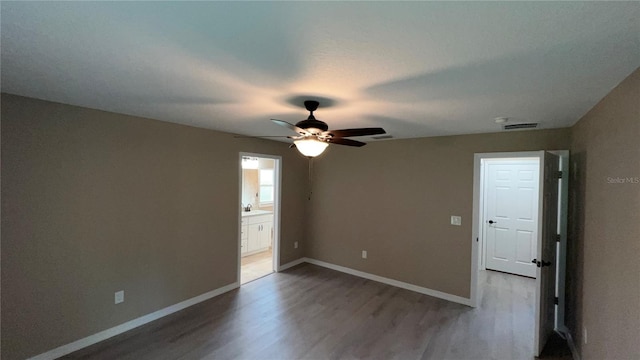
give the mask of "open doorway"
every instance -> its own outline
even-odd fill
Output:
[[[520,319],[517,323],[523,323],[522,332],[531,332],[532,343],[527,342],[526,347],[531,346],[533,354],[538,357],[554,330],[563,330],[563,313],[557,310],[563,306],[564,294],[563,290],[566,241],[566,208],[568,151],[547,152],[543,151],[475,154],[474,169],[473,228],[471,276],[471,301],[474,306],[486,306],[489,298],[500,301],[490,287],[497,277],[490,269],[501,271],[500,279],[510,283],[504,288],[510,291],[517,288],[513,285],[517,283],[522,286],[506,304],[508,309],[513,309],[513,299],[527,302],[523,309],[531,309],[535,312],[522,311],[514,315]],[[527,295],[518,300],[518,293]]]
[[[258,154],[240,153],[240,224],[238,274],[241,285],[270,274],[277,270],[278,261],[279,228],[278,230],[280,207],[280,157]]]
[[[539,183],[540,161],[538,156],[519,156],[513,154],[502,157],[484,157],[480,159],[480,167],[478,237],[479,254],[478,259],[478,287],[480,302],[480,307],[502,313],[508,313],[513,320],[511,330],[529,340],[521,343],[522,350],[534,354],[534,343],[536,276],[536,265],[531,262],[537,255],[539,216]]]

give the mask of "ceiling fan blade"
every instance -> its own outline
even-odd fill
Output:
[[[309,135],[310,133],[303,129],[287,122],[285,121],[274,119],[270,120],[279,125],[287,128],[301,135]]]
[[[235,135],[234,138],[292,138],[289,136],[283,136],[285,135],[279,136],[257,136],[239,135]]]
[[[355,128],[353,129],[330,130],[322,133],[325,137],[327,135],[335,137],[346,137],[363,136],[384,134],[387,132],[382,128]]]
[[[343,145],[350,146],[360,147],[366,145],[366,143],[349,139],[341,138],[327,138],[326,141],[333,144]]]

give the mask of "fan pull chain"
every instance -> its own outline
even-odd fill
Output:
[[[311,200],[312,194],[312,168],[313,158],[311,157],[309,157],[309,179],[308,177],[309,183],[309,191],[308,200]]]

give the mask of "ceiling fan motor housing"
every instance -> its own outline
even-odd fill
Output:
[[[328,130],[328,126],[325,122],[318,120],[313,117],[313,115],[310,115],[310,117],[297,123],[296,126],[302,129],[304,129],[312,133],[316,133],[323,132]]]
[[[307,119],[301,121],[294,125],[282,120],[270,119],[275,123],[296,132],[299,136],[288,136],[288,138],[293,139],[296,146],[301,153],[306,156],[314,157],[320,154],[330,142],[332,144],[361,147],[367,143],[350,139],[348,137],[375,135],[387,133],[381,128],[359,128],[328,131],[328,126],[325,122],[316,119],[313,113],[319,106],[319,102],[314,100],[308,100],[304,102],[305,107],[310,113]]]

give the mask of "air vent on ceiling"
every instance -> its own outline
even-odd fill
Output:
[[[514,124],[504,125],[503,128],[505,130],[511,130],[526,129],[537,128],[538,124],[539,123],[522,123],[518,124]]]
[[[391,135],[382,135],[378,136],[374,136],[371,138],[377,140],[390,139],[394,137]]]

